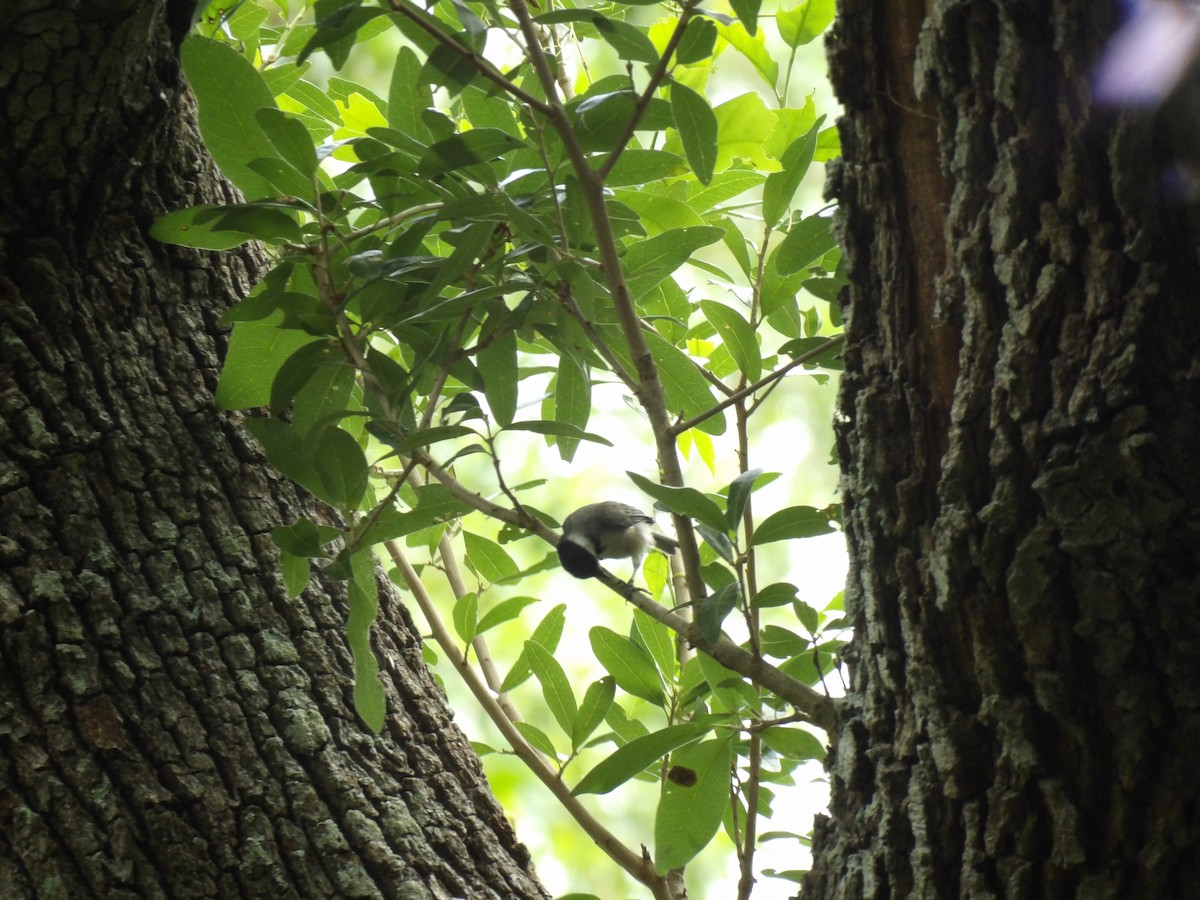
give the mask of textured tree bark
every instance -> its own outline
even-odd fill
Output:
[[[545,896],[425,665],[412,624],[392,593],[382,592],[378,649],[388,690],[389,718],[382,736],[369,735],[352,713],[350,659],[343,635],[346,606],[342,585],[314,582],[298,601],[286,597],[268,531],[313,511],[311,503],[271,471],[233,417],[215,411],[212,399],[224,343],[218,319],[262,270],[254,250],[218,255],[161,246],[146,236],[153,219],[172,208],[227,197],[230,190],[201,148],[176,52],[192,10],[185,2],[37,3],[7,4],[0,34],[0,320],[0,890],[4,897],[256,897],[520,898]]]
[[[849,274],[847,351],[839,427],[851,569],[846,598],[857,631],[849,655],[853,682],[833,744],[831,817],[819,823],[805,898],[1183,898],[1200,886],[1200,765],[1200,464],[1200,313],[1195,198],[1168,197],[1160,188],[1184,129],[1194,128],[1194,110],[1124,115],[1091,107],[1087,76],[1113,23],[1107,5],[1077,2],[843,0],[830,49],[833,77],[846,111],[840,127],[845,162],[831,173]]]

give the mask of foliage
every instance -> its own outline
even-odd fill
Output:
[[[355,706],[365,723],[380,731],[387,711],[369,636],[377,605],[373,559],[382,549],[426,616],[431,632],[522,760],[575,812],[580,794],[609,792],[638,777],[661,784],[652,865],[581,812],[580,821],[615,860],[662,897],[674,896],[671,878],[724,827],[738,848],[748,895],[759,817],[770,815],[771,783],[787,783],[797,764],[822,754],[819,738],[792,723],[831,724],[831,703],[816,687],[837,665],[839,613],[808,607],[790,582],[758,586],[758,548],[831,531],[839,511],[792,505],[756,523],[753,494],[774,476],[751,467],[754,413],[789,372],[837,369],[839,258],[826,211],[803,215],[792,202],[812,163],[836,154],[836,136],[809,99],[788,105],[791,64],[796,48],[816,38],[832,19],[832,0],[807,0],[769,17],[755,0],[733,0],[732,15],[684,4],[440,2],[317,0],[312,11],[282,1],[207,10],[182,50],[205,141],[246,202],[171,212],[153,227],[158,239],[217,251],[258,239],[274,252],[274,269],[227,318],[235,329],[216,399],[226,408],[253,410],[245,423],[276,467],[341,513],[341,524],[296,521],[274,531],[290,591],[302,592],[313,561],[349,584],[348,640],[355,662]],[[609,442],[589,429],[596,386],[618,383],[635,399],[658,449],[659,477],[629,476],[673,520],[682,546],[671,610],[638,591],[629,634],[593,628],[591,648],[607,675],[578,692],[555,654],[567,609],[560,604],[530,627],[522,653],[504,678],[489,668],[486,634],[525,615],[528,596],[492,601],[489,591],[554,564],[555,519],[528,502],[540,484],[508,485],[513,448],[542,442],[570,462],[583,442]],[[360,43],[392,28],[402,36],[385,97],[340,75],[318,76],[321,57],[339,71]],[[684,486],[679,453],[689,448],[711,462],[712,440],[733,424],[741,472],[726,485]],[[706,89],[721,54],[738,54],[758,72],[773,108],[752,91],[713,105]],[[550,716],[543,729],[520,718],[506,693],[535,678]],[[457,597],[448,626],[430,600],[423,580],[441,571]],[[473,453],[489,458],[496,490],[461,480],[460,464]],[[548,542],[538,561],[522,566],[505,546],[533,535]],[[615,74],[592,76],[579,42],[616,56]],[[529,416],[522,387],[548,379],[540,416]],[[584,774],[572,763],[606,745],[613,751]],[[725,632],[734,610],[747,637],[737,644]],[[789,51],[784,75],[765,39]],[[455,561],[462,558],[478,584],[468,591]],[[651,575],[658,595],[668,579]]]

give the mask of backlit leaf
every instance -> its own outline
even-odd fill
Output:
[[[671,85],[671,112],[687,159],[697,179],[704,184],[711,182],[717,160],[718,121],[708,101],[694,90],[677,81]]]

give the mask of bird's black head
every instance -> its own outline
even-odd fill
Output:
[[[584,578],[595,577],[599,571],[599,561],[595,555],[582,546],[568,539],[561,539],[557,546],[558,556],[563,567],[569,573],[578,578]]]

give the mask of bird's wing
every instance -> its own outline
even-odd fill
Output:
[[[614,502],[605,507],[603,518],[604,524],[613,527],[627,528],[641,522],[652,523],[653,519],[637,508],[627,504]]]

